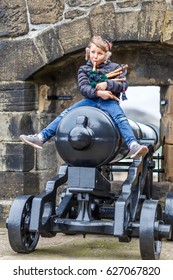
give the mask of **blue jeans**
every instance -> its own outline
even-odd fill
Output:
[[[113,121],[117,126],[125,142],[128,147],[130,146],[131,142],[136,141],[136,139],[133,132],[131,127],[122,109],[118,103],[118,102],[112,99],[104,100],[100,98],[94,99],[85,98],[66,109],[58,116],[45,128],[40,132],[43,138],[43,142],[44,142],[48,141],[51,137],[55,136],[58,125],[62,118],[70,111],[78,107],[85,106],[95,107],[102,110],[110,115]]]

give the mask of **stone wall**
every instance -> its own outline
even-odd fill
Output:
[[[127,63],[129,67],[129,84],[145,86],[150,85],[160,86],[162,103],[161,110],[162,115],[161,126],[161,141],[164,145],[164,152],[165,156],[164,165],[165,172],[162,179],[173,183],[172,156],[173,142],[172,121],[173,117],[172,113],[173,55],[172,49],[173,41],[173,0],[117,0],[113,1],[107,0],[49,0],[45,1],[39,0],[0,0],[0,115],[1,119],[0,148],[0,176],[1,180],[0,197],[0,222],[4,220],[6,208],[18,194],[37,193],[43,189],[45,183],[56,171],[61,161],[56,152],[53,140],[45,144],[44,152],[32,150],[29,146],[24,146],[19,140],[19,134],[24,133],[31,134],[37,132],[45,126],[60,112],[72,103],[82,98],[77,89],[77,68],[84,63],[84,50],[91,37],[95,34],[102,35],[113,42],[113,59],[120,63]],[[47,96],[71,96],[72,100],[47,101]]]

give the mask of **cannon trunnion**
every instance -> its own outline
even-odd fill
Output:
[[[57,129],[56,138],[56,146],[60,155],[65,162],[60,168],[58,174],[47,182],[44,191],[36,196],[26,195],[18,196],[12,204],[7,222],[9,241],[13,250],[19,253],[31,253],[36,247],[40,236],[50,238],[54,236],[59,232],[67,234],[73,234],[80,233],[84,235],[89,234],[101,234],[116,236],[120,242],[130,242],[133,237],[139,237],[141,259],[159,259],[161,251],[162,240],[167,239],[172,240],[173,210],[173,193],[167,193],[165,205],[161,206],[160,201],[152,199],[153,154],[158,144],[157,130],[153,127],[149,125],[144,125],[129,121],[136,136],[141,143],[148,145],[149,152],[145,157],[141,157],[131,160],[126,180],[122,184],[119,195],[113,192],[109,166],[113,160],[117,162],[124,158],[128,158],[129,151],[121,137],[119,131],[109,116],[98,109],[89,107],[80,107],[72,111],[65,115]],[[59,201],[57,203],[57,190],[61,185],[64,189]],[[114,180],[116,180],[116,171],[114,174]]]

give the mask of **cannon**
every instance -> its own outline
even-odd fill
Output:
[[[132,160],[129,165],[127,177],[122,184],[119,194],[112,190],[112,180],[116,181],[116,171],[113,177],[111,169],[112,164],[121,163],[122,159],[129,159],[129,150],[125,144],[117,128],[109,115],[96,108],[86,107],[81,107],[72,110],[64,116],[59,125],[56,132],[55,143],[57,150],[64,162],[55,176],[47,181],[45,188],[42,193],[35,196],[31,195],[20,195],[13,202],[7,220],[8,236],[11,247],[15,252],[22,253],[30,253],[34,251],[36,247],[40,236],[47,238],[53,237],[60,232],[66,234],[80,234],[84,235],[91,234],[114,236],[121,242],[130,242],[132,238],[139,238],[141,259],[160,259],[161,247],[163,239],[172,240],[173,210],[173,194],[169,192],[166,196],[165,204],[161,205],[160,201],[152,198],[153,173],[154,165],[153,154],[160,144],[158,134],[157,128],[149,124],[142,124],[129,120],[131,126],[137,139],[140,143],[148,146],[149,150],[148,154],[144,157],[140,157]],[[60,187],[64,190],[57,201],[57,193]]]

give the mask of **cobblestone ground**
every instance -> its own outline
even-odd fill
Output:
[[[12,250],[9,244],[7,230],[3,228],[0,228],[0,260],[16,260],[20,259],[31,260],[53,260],[60,259],[58,260],[76,259],[85,260],[83,259],[104,260],[140,260],[139,239],[133,239],[128,243],[120,243],[117,238],[105,236],[88,235],[84,239],[82,235],[66,235],[59,233],[53,238],[40,238],[39,242],[34,252],[30,254],[25,254],[25,255],[16,253]],[[169,241],[162,241],[162,249],[160,259],[163,260],[173,260],[173,242]]]

